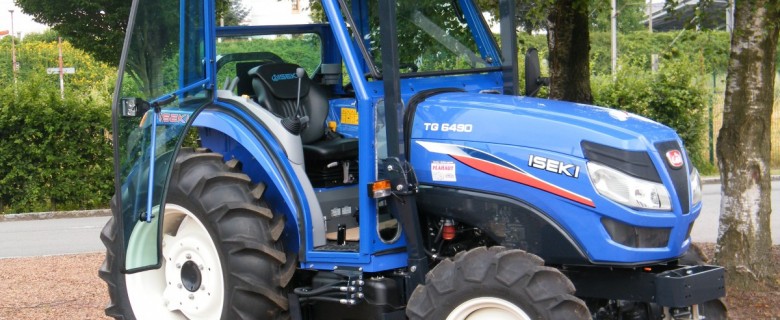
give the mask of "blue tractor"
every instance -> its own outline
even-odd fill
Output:
[[[116,195],[112,201],[113,216],[101,233],[108,252],[99,273],[108,285],[110,301],[105,314],[122,319],[725,319],[723,268],[683,261],[691,243],[690,230],[701,209],[701,183],[678,134],[664,125],[622,111],[532,97],[543,82],[535,52],[526,54],[525,96],[520,96],[514,2],[499,0],[500,16],[488,19],[472,0],[319,0],[322,23],[246,26],[273,18],[278,1],[266,1],[252,9],[239,25],[218,26],[214,0],[133,0],[113,104]],[[487,20],[500,22],[498,42]]]

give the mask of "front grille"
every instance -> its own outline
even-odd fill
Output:
[[[661,142],[654,144],[664,162],[664,165],[671,178],[678,199],[679,199],[683,214],[688,214],[690,210],[689,189],[689,183],[688,170],[684,170],[683,168],[673,168],[666,157],[666,153],[671,150],[683,151],[677,141],[668,141],[666,142]],[[690,163],[688,163],[688,164],[690,168]],[[687,157],[684,159],[688,160]]]

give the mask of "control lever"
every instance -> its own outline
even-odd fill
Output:
[[[281,122],[285,129],[289,132],[295,135],[299,134],[305,129],[307,124],[309,120],[308,116],[301,116],[302,112],[300,103],[301,95],[301,83],[302,79],[305,74],[305,70],[300,67],[296,69],[296,75],[298,79],[297,97],[295,113],[293,116],[284,119],[283,118]]]

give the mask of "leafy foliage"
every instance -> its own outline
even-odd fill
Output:
[[[58,209],[95,208],[105,207],[113,190],[113,173],[111,147],[109,139],[110,117],[109,99],[116,76],[115,69],[97,61],[84,51],[74,48],[67,42],[63,42],[63,58],[65,67],[74,67],[77,73],[64,75],[65,101],[60,98],[58,75],[46,75],[45,69],[58,66],[58,47],[55,33],[48,32],[40,35],[29,35],[21,43],[17,43],[17,56],[20,66],[16,94],[14,94],[13,74],[4,70],[10,70],[11,52],[10,39],[0,40],[0,84],[0,163],[0,212],[23,212]]]
[[[123,43],[132,1],[122,0],[61,0],[57,1],[43,0],[15,0],[16,4],[21,7],[23,12],[32,16],[36,22],[48,25],[68,39],[73,46],[89,53],[98,60],[113,65],[118,65],[120,55]],[[235,19],[239,21],[246,17],[246,11],[239,1],[223,0],[217,0],[218,17],[224,16],[226,23],[231,22]]]
[[[304,68],[308,74],[313,74],[321,62],[322,47],[321,40],[317,35],[310,34],[290,36],[283,35],[275,39],[261,38],[253,38],[247,39],[246,37],[224,38],[222,42],[217,44],[217,54],[221,56],[236,53],[261,52],[268,52],[276,55],[284,61],[297,64]],[[217,83],[220,84],[224,83],[226,78],[231,79],[237,76],[235,67],[236,63],[231,62],[222,67],[218,72],[217,77]]]
[[[110,125],[110,115],[107,100],[88,96],[74,96],[61,100],[57,89],[49,89],[44,84],[48,81],[39,77],[21,82],[15,95],[12,85],[0,89],[0,145],[0,212],[18,212],[105,207],[112,193],[112,151],[108,136]]]
[[[250,12],[248,8],[243,5],[241,1],[217,1],[216,5],[216,9],[217,25],[234,26],[241,25],[244,20]]]
[[[645,31],[629,32],[618,35],[618,55],[620,67],[629,66],[637,66],[646,69],[651,69],[651,54],[658,54],[663,60],[674,60],[689,57],[695,57],[693,62],[699,65],[701,73],[726,73],[729,45],[729,33],[722,31],[704,31],[694,32],[690,31],[658,32],[651,34]],[[611,73],[610,66],[610,34],[606,32],[593,32],[591,36],[591,72],[596,75],[606,75]]]
[[[617,23],[618,33],[631,32],[646,29],[642,21],[647,18],[646,11],[646,0],[617,0],[617,7],[618,14],[617,19]],[[592,31],[610,31],[611,27],[611,8],[608,1],[598,1],[592,4],[591,19]]]
[[[73,67],[77,70],[75,74],[65,74],[64,79],[65,95],[88,95],[106,97],[112,92],[116,73],[115,69],[101,62],[97,61],[87,53],[74,47],[68,42],[63,41],[62,47],[64,67]],[[32,34],[27,36],[21,43],[17,42],[16,47],[19,67],[17,79],[20,83],[30,79],[36,79],[42,89],[59,89],[59,75],[46,75],[46,68],[58,67],[58,45],[56,41],[56,34],[48,32],[40,35]],[[10,38],[6,37],[0,41],[0,71],[0,87],[13,87],[13,72],[5,72],[11,70],[11,47]]]
[[[97,59],[114,65],[118,63],[130,9],[131,1],[119,0],[97,0],[91,1],[69,0],[58,1],[36,0],[15,0],[16,4],[21,7],[23,12],[32,16],[35,21],[52,26],[57,31],[68,39],[74,46],[90,53]]]
[[[619,71],[614,82],[611,76],[596,76],[592,82],[595,104],[628,111],[660,122],[676,130],[683,140],[695,165],[705,174],[714,172],[714,167],[705,159],[704,154],[706,147],[704,140],[707,106],[709,94],[702,85],[696,82],[698,73],[695,63],[687,59],[679,59],[664,62],[658,72],[654,73],[635,66],[625,67]]]

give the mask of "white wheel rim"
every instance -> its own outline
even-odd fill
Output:
[[[138,319],[219,319],[222,313],[224,293],[224,282],[219,255],[212,239],[204,225],[189,210],[177,205],[169,204],[165,206],[162,247],[163,259],[162,268],[125,275],[128,296],[133,312]],[[195,284],[191,279],[193,274],[200,274],[200,288],[192,288]],[[132,236],[128,246],[128,252],[136,251],[140,248],[133,248],[135,243]]]
[[[511,302],[499,298],[489,297],[482,297],[469,300],[461,304],[450,313],[446,320],[531,320],[531,318],[521,309]]]

